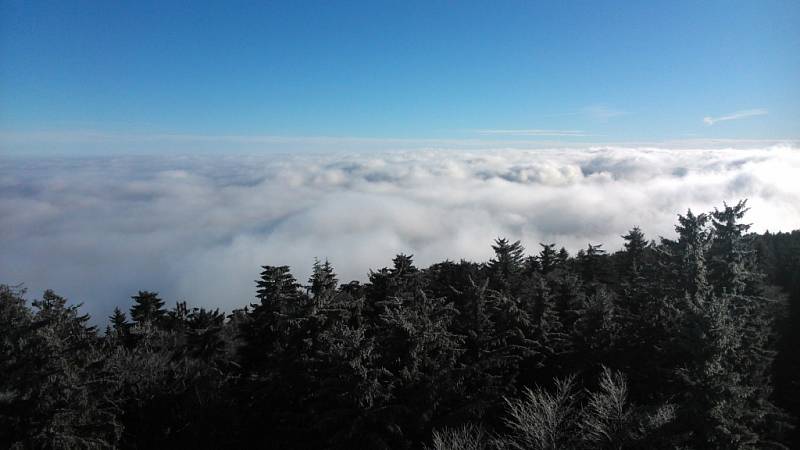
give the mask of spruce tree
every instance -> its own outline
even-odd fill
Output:
[[[567,263],[570,257],[570,256],[567,250],[563,247],[561,247],[557,255],[558,266],[560,267],[564,267]]]
[[[113,314],[109,318],[110,325],[112,331],[118,335],[122,335],[126,333],[131,325],[127,320],[127,318],[125,314],[119,307],[115,307]]]
[[[163,319],[166,314],[164,308],[164,301],[159,298],[157,292],[143,291],[139,291],[137,295],[132,297],[134,304],[130,309],[131,319],[137,324],[141,325],[145,323],[149,323],[157,325]]]
[[[497,238],[492,248],[496,255],[491,259],[487,265],[487,271],[490,281],[489,287],[494,290],[514,295],[510,290],[518,286],[519,277],[524,269],[524,249],[519,240],[511,243],[505,238]]]
[[[391,375],[386,380],[394,394],[384,407],[388,415],[381,415],[389,422],[381,424],[386,431],[385,442],[394,448],[409,448],[426,439],[433,421],[447,412],[441,408],[455,393],[458,386],[456,368],[457,359],[460,352],[461,338],[449,330],[457,311],[451,304],[440,298],[429,298],[421,289],[414,292],[404,291],[382,303],[382,311],[376,332],[376,344],[381,350],[380,364]]]
[[[615,306],[616,301],[613,293],[603,287],[599,287],[592,294],[584,296],[576,312],[577,317],[574,326],[574,331],[572,339],[577,358],[585,365],[593,367],[608,361],[614,355],[619,339],[619,329]]]
[[[21,287],[16,287],[0,284],[0,350],[0,390],[3,394],[0,398],[0,447],[11,448],[15,445],[22,449],[31,439],[36,421],[38,401],[36,397],[46,379],[37,373],[45,366],[50,355],[43,349],[43,339],[35,333],[32,313],[28,307],[24,298],[25,290]]]
[[[692,432],[691,443],[706,448],[740,448],[767,445],[771,437],[758,433],[763,429],[768,416],[777,412],[768,400],[769,390],[763,386],[769,382],[766,375],[772,355],[766,348],[770,325],[763,317],[763,300],[757,297],[740,295],[746,283],[737,278],[742,249],[739,244],[742,232],[747,228],[736,223],[744,213],[744,203],[740,202],[736,207],[714,212],[713,231],[706,229],[707,215],[680,217],[678,247],[683,249],[681,273],[684,277],[685,307],[676,341],[686,360],[678,367],[677,374],[685,386],[683,410],[687,428]],[[706,263],[709,259],[724,263],[724,276],[709,276]],[[719,239],[712,248],[714,238]]]
[[[32,301],[33,311],[28,310],[21,292],[0,284],[0,393],[0,444],[8,448],[114,448],[119,440],[121,430],[115,416],[115,407],[109,396],[108,375],[102,372],[102,359],[95,328],[88,325],[89,316],[79,313],[79,305],[67,305],[67,300],[50,290],[45,291],[41,299]]]
[[[290,271],[289,266],[263,266],[260,279],[256,281],[258,303],[253,304],[249,320],[242,325],[243,344],[239,349],[242,365],[247,377],[242,387],[245,403],[256,413],[251,417],[254,428],[260,424],[269,424],[268,432],[253,436],[261,446],[268,442],[281,447],[300,446],[313,441],[314,437],[304,432],[307,410],[306,402],[315,388],[313,376],[309,369],[312,363],[317,339],[314,334],[319,320],[311,298],[305,293]]]
[[[288,348],[302,332],[304,310],[309,304],[307,296],[301,291],[301,287],[292,274],[288,266],[262,266],[261,278],[256,281],[258,303],[251,305],[250,320],[243,325],[243,336],[245,344],[241,349],[244,364],[252,370],[259,371],[278,363],[276,357],[283,357]],[[272,376],[268,373],[261,373],[265,376]]]
[[[338,285],[338,281],[335,274],[332,266],[328,260],[323,263],[316,259],[315,260],[312,269],[312,273],[308,281],[309,283],[309,291],[314,298],[329,296],[335,291]]]
[[[185,333],[187,326],[187,322],[190,314],[190,310],[186,301],[178,301],[173,308],[167,311],[161,322],[162,327],[167,330],[177,332],[179,335]]]
[[[414,265],[413,255],[407,255],[400,253],[392,261],[392,268],[383,268],[379,271],[370,271],[369,282],[365,287],[364,319],[372,325],[376,324],[382,309],[381,304],[402,292],[415,292],[424,287],[423,273]]]
[[[644,234],[639,227],[634,227],[627,234],[622,236],[625,241],[624,246],[625,251],[624,256],[625,266],[623,270],[632,277],[638,277],[641,272],[648,243],[645,239]]]
[[[528,335],[533,344],[531,355],[523,361],[519,383],[526,385],[548,382],[563,371],[560,366],[562,357],[569,347],[568,336],[565,332],[556,310],[556,299],[548,279],[542,275],[536,274],[527,280],[523,295],[525,299],[525,308],[531,324]]]
[[[543,244],[541,243],[539,244],[542,248],[539,254],[539,261],[541,268],[542,273],[547,274],[554,270],[558,265],[558,253],[554,250],[555,244]]]
[[[677,288],[676,294],[680,295],[684,293],[693,298],[697,293],[702,297],[708,294],[710,288],[707,277],[707,257],[711,242],[711,235],[707,227],[709,216],[705,214],[694,215],[690,209],[685,216],[678,216],[679,224],[674,227],[679,237],[677,241],[664,241],[671,252],[673,269],[672,274],[677,280],[677,284],[669,280],[665,283],[673,285]]]
[[[186,327],[185,331],[187,340],[186,344],[192,357],[204,360],[210,362],[217,362],[219,358],[223,355],[226,345],[222,333],[225,315],[217,309],[213,310],[208,310],[204,308],[194,308],[188,314],[186,318]]]
[[[746,200],[742,200],[734,206],[725,205],[722,210],[715,209],[710,215],[713,233],[713,238],[710,253],[710,272],[709,276],[715,287],[715,293],[720,294],[724,292],[731,294],[746,293],[750,295],[758,294],[759,278],[754,272],[756,263],[755,254],[750,239],[746,234],[751,225],[739,222],[749,209],[746,205]]]
[[[585,251],[581,250],[578,255],[578,262],[580,269],[580,273],[584,282],[584,286],[588,289],[593,290],[598,283],[607,282],[608,272],[606,261],[607,257],[605,250],[602,249],[602,244],[593,245],[590,243]]]
[[[509,341],[503,331],[509,325],[497,322],[503,318],[498,314],[502,305],[497,303],[498,295],[487,289],[489,279],[478,284],[471,280],[467,287],[455,291],[453,297],[460,311],[451,328],[463,340],[458,361],[464,386],[459,410],[463,415],[480,419],[494,408],[499,398],[503,395],[509,394],[513,388],[517,373],[517,366],[521,358],[518,354],[518,349],[513,347],[514,341]]]

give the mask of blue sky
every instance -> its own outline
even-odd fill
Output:
[[[1,150],[13,151],[28,139],[50,143],[43,148],[57,150],[71,136],[91,140],[87,135],[107,140],[149,137],[152,146],[164,146],[164,136],[202,136],[224,147],[226,137],[280,136],[300,139],[310,137],[397,139],[466,139],[587,142],[720,138],[731,139],[798,139],[800,127],[800,2],[760,1],[566,2],[196,2],[60,2],[2,1],[0,9],[0,114]]]

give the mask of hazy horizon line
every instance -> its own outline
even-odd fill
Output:
[[[62,131],[45,130],[29,131],[0,131],[0,156],[44,156],[48,155],[63,156],[70,154],[89,156],[101,151],[117,154],[146,154],[165,151],[174,154],[181,151],[209,153],[222,153],[231,150],[242,150],[246,152],[300,152],[307,153],[317,151],[396,151],[446,149],[461,150],[576,148],[588,148],[602,146],[671,148],[679,149],[732,148],[747,148],[751,146],[772,146],[779,145],[800,146],[800,137],[788,138],[756,138],[748,139],[734,138],[690,137],[659,139],[600,139],[584,140],[579,138],[591,136],[580,134],[529,134],[479,133],[477,137],[457,138],[422,137],[417,138],[313,135],[243,134],[157,133],[115,132],[86,129]],[[492,139],[485,136],[523,136],[530,139]],[[537,139],[556,136],[563,139]],[[158,147],[146,149],[140,146],[145,145]],[[229,145],[223,149],[218,145]],[[595,138],[601,135],[590,135]]]

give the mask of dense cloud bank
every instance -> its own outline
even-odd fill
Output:
[[[251,301],[259,264],[290,264],[300,278],[307,276],[314,257],[330,259],[343,279],[363,279],[367,269],[387,266],[395,253],[412,253],[420,266],[445,259],[487,260],[491,251],[489,244],[498,235],[520,240],[534,250],[539,242],[555,242],[573,251],[590,243],[603,243],[609,251],[620,247],[620,234],[638,224],[650,238],[673,235],[674,216],[689,207],[700,211],[748,197],[755,231],[800,228],[800,150],[784,146],[757,149],[713,150],[606,148],[576,150],[426,151],[396,153],[277,156],[132,157],[0,160],[0,283],[25,283],[37,296],[46,286],[85,304],[88,312],[105,315],[139,289],[155,290],[171,301],[183,298],[196,305],[241,306]]]

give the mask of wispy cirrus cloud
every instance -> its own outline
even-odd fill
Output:
[[[576,136],[591,136],[580,130],[563,130],[541,129],[478,129],[480,130],[473,130],[480,135],[507,136],[559,136],[563,137]]]
[[[708,116],[703,118],[703,121],[706,125],[711,126],[718,122],[734,120],[757,116],[764,115],[768,114],[768,110],[759,108],[757,109],[742,110],[719,117],[714,117]]]
[[[599,120],[607,120],[611,118],[625,115],[629,112],[614,108],[604,105],[593,105],[582,108],[581,113],[591,118]]]
[[[580,108],[581,109],[560,113],[548,114],[542,117],[555,117],[578,116],[598,121],[606,121],[612,118],[630,114],[629,112],[624,110],[605,105],[600,104],[598,105],[591,105]]]

